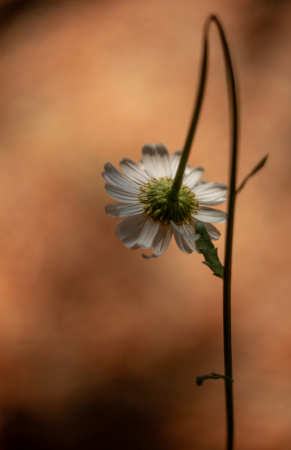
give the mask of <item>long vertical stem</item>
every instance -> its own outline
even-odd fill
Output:
[[[230,54],[227,42],[221,24],[215,16],[212,16],[212,20],[217,24],[221,38],[223,46],[226,65],[227,77],[229,92],[229,104],[230,108],[232,141],[231,144],[232,149],[230,179],[230,191],[228,209],[228,220],[226,240],[224,277],[223,292],[223,324],[224,346],[224,355],[225,379],[226,412],[227,414],[227,450],[233,450],[234,432],[233,397],[232,374],[232,350],[231,327],[231,275],[232,253],[233,237],[234,215],[235,208],[236,186],[237,153],[238,141],[238,113],[236,91],[235,83]]]

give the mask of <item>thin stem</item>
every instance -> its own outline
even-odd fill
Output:
[[[233,398],[232,353],[231,330],[231,268],[234,218],[236,189],[237,147],[238,147],[238,112],[236,90],[234,76],[230,54],[223,28],[218,18],[214,14],[207,19],[204,30],[204,50],[200,76],[200,80],[196,102],[189,130],[177,172],[170,192],[171,200],[175,201],[182,184],[183,177],[197,124],[202,103],[207,73],[208,49],[208,33],[211,22],[213,22],[217,25],[223,48],[226,70],[231,122],[231,147],[232,151],[231,155],[230,186],[230,191],[228,207],[228,219],[226,241],[223,293],[223,329],[224,343],[225,391],[226,405],[227,427],[227,450],[233,450],[234,432]]]
[[[224,357],[225,377],[225,390],[226,402],[228,439],[227,440],[227,450],[233,450],[234,432],[233,397],[233,383],[228,378],[232,379],[232,352],[231,329],[231,274],[232,254],[233,236],[234,218],[236,191],[236,177],[237,159],[238,137],[238,112],[236,90],[233,69],[229,49],[223,29],[218,19],[212,15],[212,20],[217,24],[223,47],[226,65],[227,78],[229,93],[229,102],[231,121],[231,128],[232,140],[231,145],[232,151],[230,177],[230,191],[228,207],[228,219],[226,241],[223,292],[223,324],[224,346]]]
[[[181,158],[173,184],[171,190],[169,198],[173,201],[175,201],[181,188],[183,177],[189,156],[194,135],[198,121],[199,116],[202,103],[206,79],[207,71],[208,49],[207,35],[209,24],[209,20],[205,26],[204,36],[203,51],[203,58],[202,62],[200,75],[200,79],[196,101],[195,106],[190,124],[189,130],[183,150]]]
[[[208,33],[211,22],[213,22],[217,25],[222,44],[224,55],[226,71],[230,113],[231,123],[231,152],[230,189],[228,208],[228,219],[226,240],[225,259],[223,294],[223,325],[224,347],[225,387],[227,427],[227,450],[232,450],[234,441],[234,423],[233,400],[232,348],[231,333],[231,274],[232,252],[233,234],[236,188],[237,149],[238,145],[238,112],[235,82],[230,54],[223,28],[218,18],[214,15],[211,15],[206,22],[204,32],[204,53],[202,62],[201,75],[196,104],[188,134],[179,166],[172,188],[173,199],[178,193],[181,186],[184,173],[199,115],[203,97],[207,71],[208,41]]]

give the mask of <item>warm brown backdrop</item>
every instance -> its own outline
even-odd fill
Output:
[[[291,446],[291,328],[290,229],[291,3],[283,0],[215,0],[9,1],[1,1],[0,12],[0,405],[3,449],[191,450],[224,449],[225,432],[223,382],[211,380],[198,389],[194,381],[196,375],[223,371],[221,281],[212,276],[199,255],[184,256],[173,243],[162,258],[148,262],[140,257],[142,252],[125,249],[113,233],[117,220],[104,215],[104,205],[111,201],[105,192],[101,171],[107,160],[117,166],[124,155],[138,161],[142,144],[164,142],[172,153],[183,145],[196,91],[203,23],[208,13],[217,12],[225,25],[239,79],[241,104],[240,179],[267,153],[271,154],[267,166],[247,186],[239,196],[235,227],[233,294],[233,337],[237,450],[288,450]],[[223,61],[217,33],[211,30],[211,65],[203,113],[189,162],[206,167],[206,179],[227,183],[229,142],[227,105]],[[223,237],[219,243],[219,255],[223,255]]]

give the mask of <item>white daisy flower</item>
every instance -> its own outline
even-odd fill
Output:
[[[226,213],[209,207],[218,205],[226,201],[225,195],[228,189],[225,184],[200,180],[204,172],[202,167],[192,168],[187,166],[183,177],[183,181],[176,202],[169,201],[169,195],[178,167],[182,152],[177,150],[171,158],[165,144],[146,144],[142,149],[142,160],[137,164],[125,157],[121,162],[120,167],[124,173],[119,172],[111,163],[106,163],[102,175],[107,182],[105,188],[108,194],[120,203],[106,205],[105,211],[112,217],[126,217],[118,223],[115,230],[117,237],[121,239],[125,246],[133,249],[153,247],[153,255],[150,257],[142,255],[147,258],[158,257],[167,249],[173,235],[180,250],[187,254],[197,251],[195,242],[199,237],[195,231],[195,223],[198,221],[203,223],[211,239],[216,241],[220,236],[220,231],[211,223],[226,223]]]

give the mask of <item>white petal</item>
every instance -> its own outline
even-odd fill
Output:
[[[153,251],[155,256],[159,256],[163,253],[165,252],[169,245],[172,237],[173,231],[171,226],[161,225],[160,223],[159,228],[159,229],[153,242]]]
[[[204,223],[204,225],[212,241],[213,240],[218,240],[221,235],[220,231],[214,226],[211,224]]]
[[[223,203],[228,199],[225,197],[220,198],[215,200],[200,200],[199,198],[199,204],[202,206],[215,206]]]
[[[138,194],[136,193],[129,192],[128,190],[120,188],[120,187],[110,184],[106,183],[108,184],[105,184],[105,188],[107,192],[113,199],[124,202],[135,203],[140,203],[139,199],[138,198]]]
[[[166,176],[171,176],[170,163],[170,157],[167,149],[164,144],[152,145],[154,144],[145,144],[142,149],[142,160],[147,173],[149,174],[151,178],[160,178]]]
[[[195,228],[193,224],[187,225],[183,225],[177,226],[172,220],[171,223],[175,231],[183,238],[183,242],[192,250],[197,251],[196,245],[196,241],[200,238],[200,235],[196,233]]]
[[[146,171],[150,177],[151,178],[159,178],[159,176],[156,170],[156,166],[154,163],[154,159],[156,155],[157,152],[153,144],[147,144],[143,146],[142,151],[142,160]]]
[[[176,174],[181,157],[183,151],[179,150],[172,155],[171,162],[171,177],[174,178]]]
[[[195,227],[191,224],[189,225],[185,225],[185,224],[181,226],[181,230],[183,234],[184,239],[186,243],[193,251],[198,252],[196,245],[197,245],[196,242],[200,237],[200,235],[196,233]],[[187,235],[188,237],[188,238],[186,237]]]
[[[179,225],[179,226],[172,221],[171,222],[171,223],[174,229],[175,230],[183,237],[189,239],[187,240],[195,241],[199,239],[201,235],[197,234],[196,235],[195,229],[193,229],[192,225],[190,225],[191,229],[191,231],[186,233],[186,235],[183,231],[183,227],[188,226],[186,225]]]
[[[138,164],[139,168],[143,171],[145,172],[145,168],[144,164],[142,160],[140,160]]]
[[[208,182],[210,181],[205,180],[200,180],[197,184],[197,186],[205,185],[208,184],[212,184]]]
[[[174,228],[174,234],[175,240],[180,250],[184,253],[189,254],[193,252],[193,251],[187,244],[184,239],[181,235],[182,234],[178,233]]]
[[[225,196],[218,191],[214,192],[195,192],[195,196],[200,202],[205,201],[213,201],[220,198],[224,197]],[[192,188],[192,192],[194,193],[194,189],[196,191],[196,187],[195,186],[193,190]]]
[[[136,249],[141,247],[136,245],[139,238],[142,232],[143,228],[142,226],[127,236],[122,240],[123,245],[127,247],[127,248],[131,248]]]
[[[156,144],[157,155],[156,160],[157,171],[158,171],[160,175],[158,176],[163,177],[171,177],[171,159],[168,151],[165,145],[161,143],[162,144]]]
[[[147,218],[145,213],[141,214],[127,217],[117,224],[116,229],[115,227],[115,232],[118,238],[123,239],[130,234],[142,226]]]
[[[134,215],[139,214],[143,212],[143,208],[141,204],[132,203],[130,204],[122,203],[118,203],[116,204],[110,204],[106,205],[105,210],[107,214],[113,217],[121,217]]]
[[[135,182],[131,180],[121,173],[110,163],[106,163],[104,167],[105,171],[106,172],[102,172],[102,175],[106,181],[115,185],[119,186],[128,190],[131,192],[139,193],[139,187]]]
[[[184,171],[184,176],[186,176],[192,171],[192,167],[190,165],[186,165],[185,172]]]
[[[225,195],[227,191],[227,187],[205,186],[201,189],[200,186],[195,186],[192,190],[196,197],[200,202],[209,201],[214,201],[220,199],[225,198],[224,195]]]
[[[123,172],[130,178],[139,184],[143,184],[147,183],[150,178],[146,173],[145,171],[141,169],[138,165],[131,160],[127,158],[124,158],[120,163],[120,167]]]
[[[141,248],[149,248],[152,244],[155,237],[158,231],[159,227],[159,223],[150,219],[148,219],[145,223],[137,243]]]
[[[225,212],[204,206],[200,206],[197,214],[193,214],[193,217],[199,221],[209,223],[213,222],[216,223],[225,223],[227,219],[227,215]]]
[[[215,183],[198,183],[193,189],[192,187],[192,192],[193,192],[198,195],[205,195],[203,196],[210,195],[216,195],[216,199],[223,196],[227,193],[228,189],[228,187],[223,183],[217,183],[213,182]]]
[[[184,175],[183,182],[183,184],[187,186],[191,189],[195,186],[202,176],[204,172],[204,169],[201,167],[197,167],[193,169],[192,168],[188,175]]]

